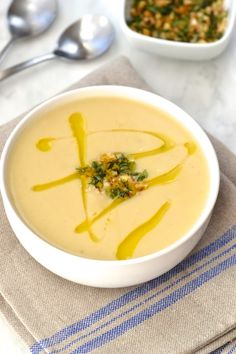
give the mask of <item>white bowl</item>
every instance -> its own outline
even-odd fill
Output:
[[[11,226],[21,244],[38,262],[51,271],[63,277],[72,281],[87,285],[101,287],[118,287],[129,286],[147,281],[156,277],[169,270],[183,260],[201,238],[207,226],[217,197],[219,186],[219,168],[217,158],[211,143],[205,133],[193,119],[188,114],[172,103],[154,94],[138,89],[120,86],[95,86],[71,91],[52,98],[35,108],[23,118],[11,134],[7,141],[2,154],[0,165],[0,187],[6,213]],[[150,105],[168,113],[189,130],[203,149],[209,168],[210,183],[208,196],[203,211],[191,229],[176,242],[161,251],[143,257],[127,260],[98,260],[85,258],[65,252],[45,241],[31,230],[19,215],[13,204],[8,188],[6,173],[8,162],[9,153],[14,147],[14,143],[18,136],[25,127],[29,121],[35,119],[40,111],[42,114],[47,108],[60,105],[87,97],[116,97],[127,98]]]
[[[129,17],[129,12],[132,2],[131,0],[121,0],[121,6],[119,15],[121,27],[129,43],[138,49],[162,56],[179,59],[194,60],[207,60],[216,57],[221,54],[229,42],[234,29],[236,14],[236,0],[225,0],[225,6],[228,11],[228,25],[222,38],[212,43],[187,43],[155,38],[140,34],[130,29],[127,24],[127,20]]]

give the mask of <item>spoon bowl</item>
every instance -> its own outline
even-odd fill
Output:
[[[57,47],[54,51],[54,54],[61,57],[74,60],[87,59],[92,59],[97,57],[103,54],[110,46],[113,40],[114,34],[113,28],[109,20],[105,16],[91,15],[84,15],[80,20],[74,23],[65,30],[60,37],[58,41]]]
[[[37,36],[45,31],[51,26],[55,19],[57,15],[58,10],[57,5],[57,0],[13,0],[8,10],[7,14],[7,18],[8,28],[11,35],[11,39],[7,44],[2,50],[0,54],[0,64],[3,60],[8,50],[11,46],[16,40],[21,38]]]
[[[13,37],[18,37],[35,36],[40,34],[47,30],[54,21],[56,17],[57,13],[57,0],[14,0],[9,7],[7,16],[8,22],[9,31]]]

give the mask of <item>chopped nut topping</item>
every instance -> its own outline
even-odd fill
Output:
[[[130,198],[147,188],[147,186],[143,181],[149,176],[146,170],[140,172],[136,171],[136,165],[135,161],[130,159],[122,153],[108,153],[100,156],[99,161],[93,161],[90,165],[83,167],[78,168],[77,170],[79,174],[87,179],[89,184],[94,186],[97,190],[101,191],[105,191],[107,195],[113,199],[121,198],[126,199]]]
[[[200,43],[206,43],[215,41],[219,39],[223,36],[227,23],[227,12],[224,7],[224,0],[133,0],[133,5],[130,12],[131,19],[128,23],[131,29],[142,34],[153,37],[183,42]]]

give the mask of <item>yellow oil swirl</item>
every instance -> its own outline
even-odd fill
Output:
[[[51,137],[41,138],[36,144],[36,147],[42,152],[47,152],[51,150],[52,146],[52,142],[57,139]]]
[[[77,145],[78,151],[78,155],[81,168],[86,166],[86,150],[87,142],[85,122],[83,116],[79,113],[74,113],[69,117],[69,121],[71,129]],[[86,220],[88,220],[88,214],[87,195],[86,191],[87,187],[87,181],[85,176],[81,176],[81,190],[83,206],[85,212]],[[93,232],[89,224],[88,225],[87,230],[91,239],[96,242],[99,240],[95,234]]]
[[[131,129],[114,129],[110,130],[106,130],[98,131],[87,133],[87,135],[91,135],[99,133],[125,132],[134,133],[139,133],[146,134],[152,136],[156,138],[162,142],[161,146],[158,146],[157,148],[150,150],[136,153],[132,153],[128,155],[129,158],[138,159],[166,152],[174,148],[176,144],[168,137],[162,134],[157,133],[143,130],[143,131]],[[66,137],[63,138],[47,137],[39,140],[36,144],[36,146],[40,151],[45,152],[50,151],[52,147],[52,142],[64,139],[66,139]]]
[[[124,199],[116,199],[99,213],[97,215],[90,219],[87,219],[80,224],[75,228],[75,232],[77,233],[86,232],[89,226],[91,227],[93,224],[94,223],[110,212],[123,202],[124,202]]]
[[[196,151],[197,147],[195,143],[193,142],[186,142],[184,145],[185,148],[187,149],[188,155],[193,155]]]
[[[134,153],[129,154],[129,157],[134,159],[138,159],[148,157],[166,152],[174,148],[175,147],[175,143],[170,139],[162,134],[158,134],[153,132],[146,131],[142,131],[142,133],[150,135],[162,141],[162,145],[161,146],[151,150],[142,152]],[[137,131],[134,130],[132,131],[137,133]]]
[[[161,175],[155,177],[151,179],[147,180],[147,182],[146,182],[149,188],[157,185],[169,183],[174,181],[178,175],[181,171],[183,164],[184,163],[177,164],[174,168],[167,172]]]
[[[123,260],[127,259],[132,258],[134,251],[136,248],[138,244],[145,235],[153,229],[159,224],[171,205],[172,204],[168,201],[169,202],[165,202],[151,218],[139,226],[128,234],[120,244],[118,247],[116,254],[116,258],[119,260]]]
[[[84,221],[75,228],[75,232],[79,233],[87,231],[88,225],[92,226],[93,224],[94,223],[110,212],[117,207],[117,206],[126,201],[126,199],[117,199],[112,202],[109,206],[104,209],[94,217],[92,219]],[[150,188],[159,185],[168,183],[173,181],[178,175],[181,171],[182,167],[182,163],[178,164],[174,168],[167,172],[163,174],[153,178],[146,181],[147,187]]]
[[[161,146],[158,146],[157,148],[150,150],[136,153],[132,153],[128,154],[128,158],[138,159],[147,157],[155,155],[166,152],[174,148],[176,145],[173,140],[172,140],[168,137],[162,134],[157,133],[149,131],[142,130],[128,129],[112,129],[110,130],[104,130],[100,131],[92,132],[89,134],[103,133],[124,132],[135,133],[139,133],[146,134],[152,136],[156,138],[162,142]]]
[[[140,133],[147,134],[156,138],[161,141],[161,145],[151,150],[129,154],[128,158],[139,159],[155,155],[166,152],[174,148],[177,145],[168,137],[158,133],[143,130],[125,129],[120,129],[106,130],[88,133],[86,131],[85,121],[83,117],[80,113],[73,113],[69,118],[69,122],[73,136],[77,144],[78,156],[81,168],[86,166],[86,157],[87,135],[104,132],[110,133],[115,132],[121,132]],[[86,176],[80,176],[77,172],[57,180],[46,183],[33,186],[32,190],[36,192],[42,191],[62,185],[76,179],[81,179],[81,188],[82,200],[85,213],[85,220],[77,226],[74,231],[77,233],[88,232],[90,237],[94,242],[98,242],[101,239],[93,233],[92,228],[94,223],[103,217],[125,201],[125,199],[119,199],[115,200],[90,220],[88,216],[87,193],[86,194],[87,185]],[[126,259],[131,258],[139,241],[160,222],[170,207],[171,203],[166,201],[162,206],[151,218],[127,235],[118,247],[116,255],[117,259]],[[186,158],[181,162],[169,171],[161,175],[152,178],[146,181],[148,189],[155,186],[173,182],[181,171]],[[52,146],[52,142],[61,138],[46,137],[46,138],[41,139],[35,144],[40,151],[45,152],[50,151]],[[188,156],[193,154],[196,150],[196,144],[192,142],[188,142],[182,145],[185,147]]]
[[[74,136],[65,136],[63,137],[46,137],[38,140],[35,145],[38,150],[42,152],[47,152],[51,151],[55,143],[59,141],[72,140],[74,139]]]
[[[80,162],[80,166],[83,167],[86,165],[86,144],[87,146],[86,131],[85,122],[83,117],[80,113],[76,112],[78,113],[74,113],[69,117],[69,121],[72,132],[77,144],[79,160]]]
[[[72,174],[67,176],[60,179],[55,180],[47,183],[41,184],[36,185],[32,187],[32,190],[36,192],[44,191],[45,190],[60,186],[60,185],[64,185],[64,184],[72,181],[76,179],[79,179],[80,177],[78,173],[74,173]]]

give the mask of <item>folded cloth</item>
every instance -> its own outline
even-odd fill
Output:
[[[233,353],[236,347],[236,272],[236,224],[236,157],[220,143],[212,138],[213,143],[218,154],[221,170],[221,185],[218,200],[210,223],[201,241],[189,256],[181,263],[167,273],[149,282],[132,288],[114,289],[101,289],[83,286],[65,280],[44,269],[22,248],[10,228],[0,200],[0,309],[6,318],[29,346],[32,353],[87,353],[93,351],[97,353],[149,353],[161,354],[166,353],[210,353],[216,349],[216,353],[227,352]],[[114,84],[131,86],[150,90],[125,58],[119,58],[111,63],[91,74],[77,84],[72,88],[103,84]],[[0,150],[12,129],[20,119],[0,127]]]

